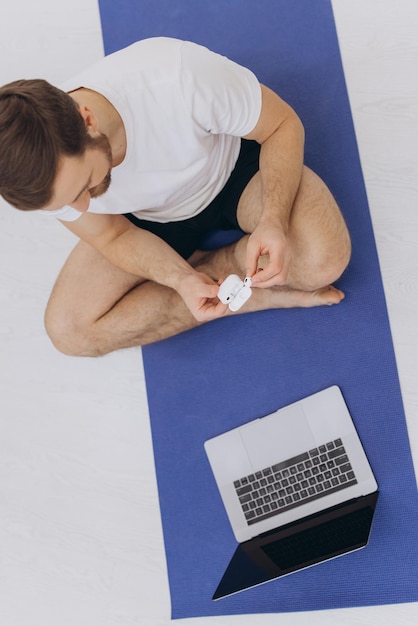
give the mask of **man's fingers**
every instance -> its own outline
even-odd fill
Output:
[[[222,317],[228,311],[228,306],[216,299],[212,299],[210,300],[206,300],[199,308],[195,316],[197,320],[201,322],[210,321],[217,318]]]
[[[246,276],[251,277],[255,275],[257,271],[259,257],[263,254],[258,243],[253,241],[251,236],[247,244],[246,255]]]
[[[204,298],[212,299],[216,298],[219,290],[219,286],[216,284],[212,284],[214,285],[208,285],[206,286],[204,294],[202,294]]]
[[[285,276],[283,272],[281,267],[274,266],[271,262],[266,267],[258,270],[252,278],[252,282],[254,286],[270,287],[274,285],[279,285],[285,282]]]

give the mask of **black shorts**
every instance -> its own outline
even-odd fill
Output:
[[[241,149],[234,169],[225,186],[215,199],[198,215],[187,220],[165,223],[159,223],[140,219],[131,213],[124,215],[128,220],[139,227],[154,233],[165,241],[183,257],[187,259],[195,250],[199,249],[207,235],[214,231],[230,230],[239,229],[237,218],[237,211],[238,203],[242,193],[250,180],[259,169],[259,157],[260,145],[256,142],[242,139],[241,144]]]

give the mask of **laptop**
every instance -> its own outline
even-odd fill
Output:
[[[212,598],[216,600],[366,546],[368,542],[378,495],[378,487],[340,388],[334,385],[265,416],[206,441],[204,445],[220,494],[236,539],[239,544]]]

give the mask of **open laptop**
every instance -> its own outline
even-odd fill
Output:
[[[231,525],[239,545],[213,597],[215,600],[363,547],[368,543],[378,492],[378,487],[339,387],[333,386],[207,441],[205,449]]]

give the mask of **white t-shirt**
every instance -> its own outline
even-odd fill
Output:
[[[88,212],[118,214],[132,212],[140,218],[159,222],[179,221],[195,216],[208,206],[224,186],[234,168],[240,149],[240,138],[254,129],[261,111],[261,89],[258,81],[252,72],[224,57],[196,44],[169,38],[153,38],[140,41],[103,59],[60,87],[67,92],[83,87],[95,90],[107,98],[119,113],[125,126],[127,141],[127,151],[124,161],[112,170],[112,182],[109,189],[103,196],[91,200]],[[74,221],[82,214],[72,207],[66,206],[54,211],[40,211],[66,221]]]

